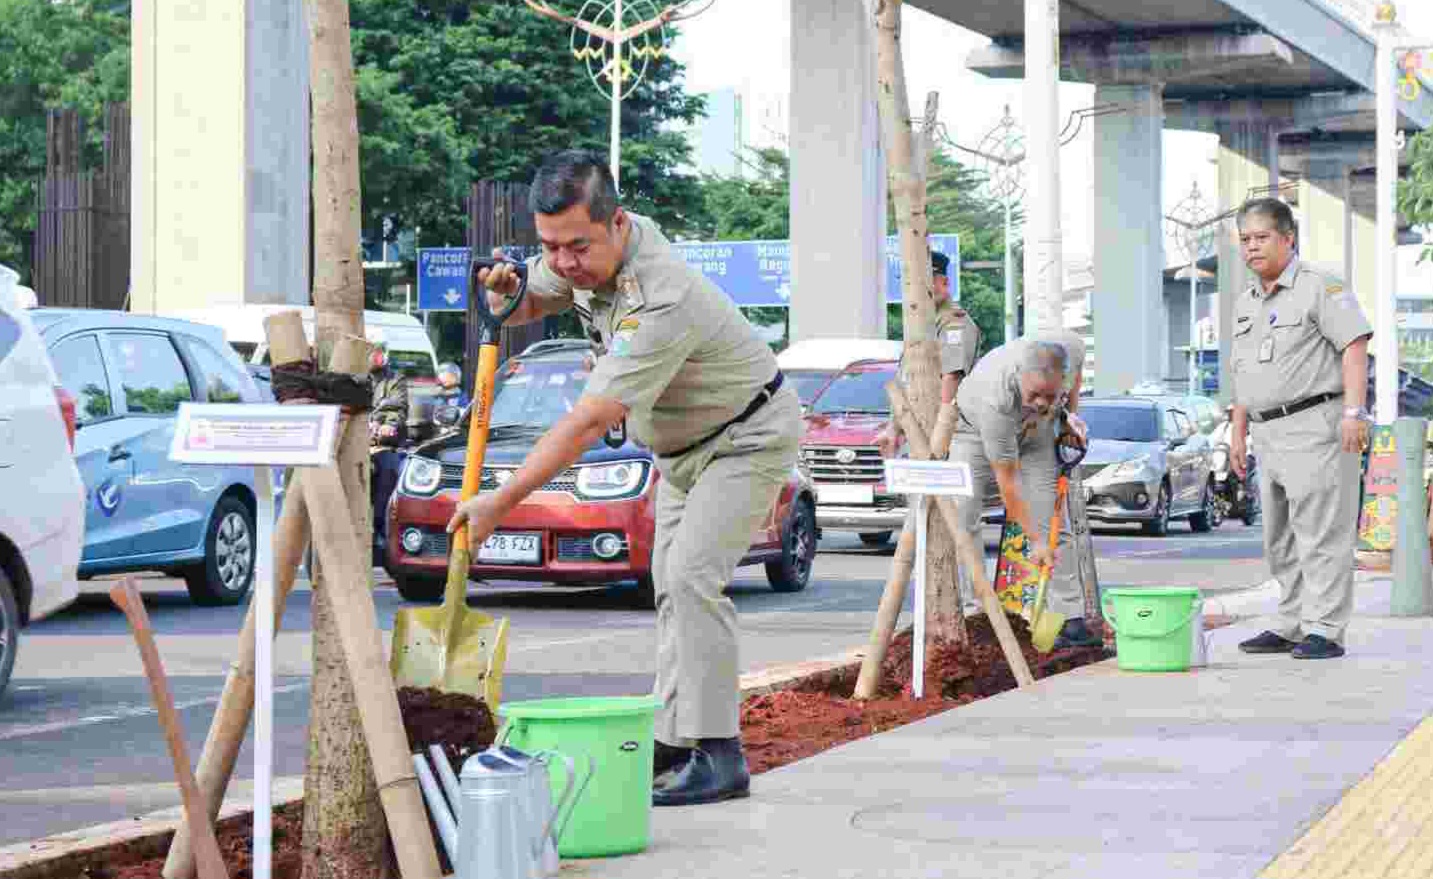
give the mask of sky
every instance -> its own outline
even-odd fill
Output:
[[[683,23],[683,31],[672,47],[673,55],[687,66],[687,88],[695,93],[733,87],[744,95],[747,131],[759,136],[767,128],[762,119],[784,118],[789,85],[790,0],[718,0],[699,17]],[[1021,116],[1023,81],[993,80],[965,69],[964,57],[989,41],[983,36],[906,5],[902,25],[906,77],[913,110],[919,110],[928,91],[935,90],[941,94],[940,119],[958,144],[974,147],[1001,118],[1007,103],[1017,120]],[[1065,257],[1088,258],[1091,249],[1092,179],[1092,123],[1086,121],[1078,137],[1061,151],[1061,209]],[[1216,197],[1216,136],[1192,132],[1164,132],[1164,205],[1166,213],[1197,184],[1211,210]],[[1403,0],[1399,4],[1399,20],[1413,33],[1433,40],[1433,1]],[[1062,82],[1060,89],[1061,119],[1094,104],[1094,86]],[[1333,3],[1355,8],[1367,0],[1327,0]]]

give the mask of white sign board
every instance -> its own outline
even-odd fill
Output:
[[[965,462],[929,461],[902,459],[885,459],[886,490],[892,494],[973,497],[972,477],[969,464]]]
[[[323,466],[332,462],[340,410],[338,406],[320,405],[290,406],[274,404],[199,404],[181,403],[169,456],[172,461],[192,464],[302,466]]]

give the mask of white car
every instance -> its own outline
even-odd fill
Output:
[[[20,628],[64,608],[78,596],[77,568],[84,538],[85,492],[73,455],[74,399],[60,387],[45,347],[28,314],[14,296],[13,273],[0,266],[0,692],[6,687],[15,664]]]

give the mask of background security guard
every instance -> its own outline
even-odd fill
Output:
[[[466,517],[473,546],[478,546],[517,503],[571,464],[611,426],[626,418],[635,437],[653,449],[659,474],[652,569],[657,602],[657,693],[663,704],[656,719],[655,806],[703,803],[748,795],[749,776],[739,737],[738,633],[735,606],[722,592],[797,459],[801,427],[799,398],[783,383],[773,354],[729,298],[677,255],[654,223],[620,208],[608,165],[593,153],[567,150],[552,157],[539,169],[529,195],[544,253],[529,262],[529,297],[508,322],[523,323],[572,308],[585,312],[605,347],[578,403],[535,446],[520,470],[498,491],[475,496],[455,513],[450,532]],[[495,296],[515,293],[514,271],[503,264],[479,276]]]
[[[967,311],[950,299],[949,257],[938,251],[931,251],[933,277],[935,336],[940,345],[941,397],[942,404],[954,403],[962,379],[971,371],[979,355],[982,337],[979,327]],[[901,439],[899,425],[893,419],[877,436],[877,444],[885,458],[895,457]],[[904,376],[904,350],[901,371]]]
[[[1235,301],[1231,359],[1233,402],[1231,462],[1242,479],[1247,467],[1246,427],[1251,420],[1254,441],[1259,445],[1265,550],[1268,563],[1282,590],[1277,627],[1239,645],[1247,653],[1291,653],[1295,658],[1314,659],[1343,656],[1341,643],[1351,614],[1361,452],[1368,442],[1367,383],[1367,347],[1372,331],[1354,295],[1301,264],[1295,253],[1295,224],[1288,205],[1268,198],[1246,202],[1239,215],[1239,234],[1245,262],[1259,279]]]

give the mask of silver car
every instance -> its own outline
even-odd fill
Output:
[[[1194,532],[1209,532],[1216,522],[1215,497],[1212,480],[1212,447],[1208,438],[1197,431],[1187,412],[1164,401],[1138,397],[1089,398],[1080,403],[1079,414],[1089,426],[1089,450],[1080,470],[1091,521],[1141,524],[1146,534],[1163,537],[1171,519],[1186,519]]]

